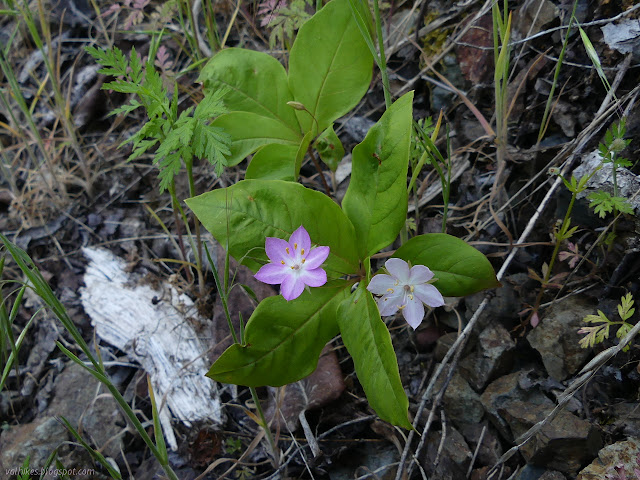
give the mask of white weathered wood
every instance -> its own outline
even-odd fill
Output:
[[[171,424],[172,417],[191,427],[191,422],[204,421],[215,426],[220,426],[225,422],[215,382],[204,376],[208,369],[206,351],[189,320],[198,316],[192,300],[165,283],[159,290],[142,282],[137,277],[126,272],[126,262],[105,249],[83,248],[84,254],[90,261],[84,276],[85,287],[81,289],[81,299],[85,311],[90,317],[97,334],[101,339],[123,351],[133,360],[139,363],[149,375],[160,409],[160,418],[168,445],[173,450],[177,450],[177,442]]]

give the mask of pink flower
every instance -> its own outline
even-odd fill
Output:
[[[374,276],[366,289],[377,295],[382,295],[377,301],[378,306],[381,316],[390,316],[401,310],[406,321],[415,330],[423,320],[425,312],[423,304],[433,307],[443,306],[445,302],[440,292],[432,285],[428,283],[434,276],[433,272],[425,266],[417,265],[410,268],[407,262],[398,258],[392,258],[386,261],[385,266],[390,275],[380,274]]]
[[[269,284],[281,284],[281,293],[286,300],[290,301],[300,296],[306,286],[317,287],[324,285],[327,281],[326,271],[319,267],[327,258],[330,251],[329,247],[323,246],[311,248],[310,235],[301,225],[291,236],[288,242],[280,238],[266,237],[265,249],[270,262],[259,269],[255,276],[257,280]]]

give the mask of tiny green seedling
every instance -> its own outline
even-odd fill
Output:
[[[597,311],[597,315],[589,315],[584,318],[584,322],[594,325],[582,327],[577,333],[586,334],[579,342],[582,348],[588,348],[600,343],[609,338],[609,334],[610,328],[619,325],[616,335],[618,339],[624,338],[634,326],[627,322],[635,313],[634,300],[630,292],[622,297],[617,309],[621,321],[612,321],[600,310]],[[622,351],[628,351],[631,347],[627,344]]]

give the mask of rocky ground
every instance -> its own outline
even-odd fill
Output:
[[[247,389],[226,385],[209,388],[222,410],[216,416],[185,424],[175,413],[171,425],[177,448],[168,457],[179,478],[397,478],[399,461],[404,461],[401,478],[555,480],[640,479],[640,351],[635,340],[628,351],[616,351],[615,327],[606,341],[588,349],[581,346],[583,319],[599,311],[616,320],[620,298],[628,292],[640,300],[640,177],[640,108],[637,101],[640,66],[639,7],[629,0],[577,0],[576,15],[595,48],[620,106],[614,107],[576,31],[569,38],[548,127],[542,142],[536,142],[572,2],[544,0],[511,2],[514,47],[508,96],[511,103],[505,171],[497,170],[495,143],[482,128],[478,116],[494,121],[492,26],[488,3],[473,2],[391,2],[382,4],[393,96],[415,89],[414,118],[435,117],[442,108],[450,131],[454,163],[448,232],[465,239],[488,256],[497,271],[507,264],[498,290],[447,300],[447,305],[431,313],[415,333],[399,317],[388,322],[418,435],[411,435],[378,420],[368,405],[339,337],[327,346],[315,374],[285,389],[263,388],[258,391],[282,455],[276,468],[254,418],[254,404]],[[112,380],[151,433],[153,428],[145,368],[132,341],[118,346],[104,340],[94,308],[87,301],[87,247],[106,249],[122,261],[125,289],[148,288],[153,306],[167,302],[204,346],[203,357],[209,365],[232,340],[211,276],[207,274],[207,294],[202,297],[186,270],[166,259],[180,259],[169,196],[158,194],[156,169],[145,156],[127,164],[128,147],[118,148],[144,120],[141,115],[107,116],[127,98],[99,88],[105,80],[82,46],[109,43],[146,54],[152,33],[165,28],[162,60],[157,66],[167,84],[178,83],[184,109],[202,96],[197,82],[198,58],[206,59],[212,44],[207,18],[214,18],[227,45],[270,51],[284,61],[286,43],[265,20],[278,4],[217,2],[208,17],[209,2],[195,2],[193,24],[181,1],[33,2],[36,27],[50,44],[67,115],[58,109],[47,65],[21,15],[0,17],[3,75],[0,79],[0,131],[2,170],[0,230],[30,254],[87,341],[95,342]],[[35,295],[27,291],[11,327],[16,338],[37,312],[0,396],[0,476],[7,479],[27,459],[37,469],[55,458],[61,467],[78,470],[70,478],[110,478],[58,420],[64,417],[127,478],[156,479],[164,474],[103,385],[61,353],[55,342],[79,353],[68,333]],[[531,321],[543,270],[553,251],[552,235],[569,204],[570,193],[547,172],[550,167],[586,168],[606,130],[623,113],[627,116],[626,155],[632,166],[619,173],[622,193],[636,210],[617,219],[614,243],[604,245],[601,238],[613,219],[595,216],[583,194],[571,218],[578,228],[545,291],[537,321]],[[381,81],[375,74],[369,91],[355,113],[341,120],[338,133],[348,153],[384,111]],[[433,173],[427,170],[419,179],[417,233],[439,232],[443,205]],[[243,179],[246,161],[217,178],[206,164],[197,165],[197,191],[202,192]],[[240,288],[231,291],[230,310],[248,320],[256,303]],[[250,286],[259,299],[278,293],[236,265],[236,282]],[[339,200],[349,179],[350,158],[347,154],[332,179]],[[303,184],[322,189],[314,167],[302,166]],[[15,264],[7,258],[2,280],[23,279]],[[293,0],[287,12],[312,13],[312,6]],[[602,174],[588,188],[611,188],[610,176]],[[5,364],[11,348],[3,330],[1,359]],[[23,97],[35,123],[18,108],[18,91]],[[28,8],[27,2],[3,2],[7,10]],[[11,306],[14,285],[6,283],[2,293]],[[180,199],[187,197],[186,179],[177,184]],[[168,300],[180,294],[190,297],[177,307]],[[223,250],[207,237],[218,258]],[[432,383],[443,362],[450,366]],[[189,35],[195,22],[200,36]]]

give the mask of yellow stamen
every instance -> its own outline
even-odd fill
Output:
[[[393,294],[394,292],[395,291],[391,288],[387,288],[389,289],[385,290]]]
[[[287,254],[290,254],[290,251],[288,247],[286,247],[286,250],[285,248]]]
[[[303,264],[304,264],[306,260],[304,257],[301,262]]]
[[[401,305],[398,309],[398,311],[399,311],[403,310],[406,306],[406,303],[405,305]]]
[[[410,292],[414,293],[412,292],[414,292],[414,287],[412,284],[410,287]]]
[[[289,267],[293,270],[295,269],[295,266],[293,266]]]
[[[285,262],[281,260],[281,264],[284,265],[285,265]]]
[[[304,249],[301,249],[301,254],[304,255],[304,251],[305,253]]]
[[[297,243],[294,243],[294,250],[298,249],[297,248]]]
[[[399,284],[399,280],[396,280],[394,284],[394,286],[398,286]]]
[[[415,300],[414,299],[414,296],[410,294],[408,296],[411,301]]]

